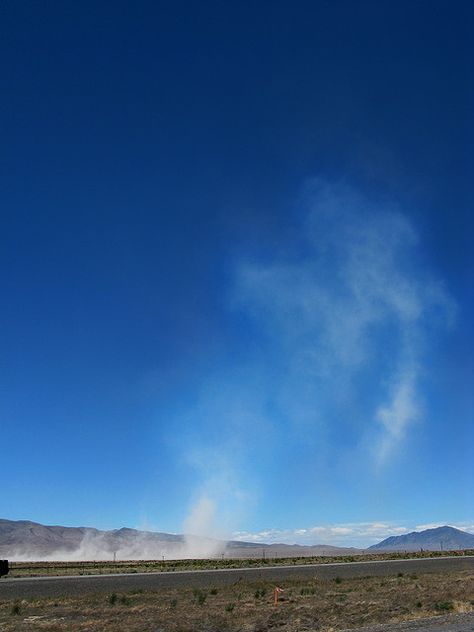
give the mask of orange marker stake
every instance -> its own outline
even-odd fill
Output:
[[[278,605],[278,601],[279,593],[283,592],[283,588],[282,590],[281,588],[276,586],[274,590],[274,606],[276,606]]]

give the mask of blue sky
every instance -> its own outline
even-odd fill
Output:
[[[1,194],[0,424],[2,455],[2,515],[6,518],[105,528],[129,526],[175,532],[188,531],[247,539],[364,544],[429,523],[449,523],[474,530],[472,351],[474,314],[472,286],[473,6],[471,2],[160,2],[6,3],[1,9]]]

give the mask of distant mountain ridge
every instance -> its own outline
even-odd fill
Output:
[[[157,549],[167,549],[171,544],[183,546],[184,540],[183,536],[161,533],[141,532],[134,529],[125,528],[109,531],[102,531],[89,527],[77,527],[47,526],[27,520],[13,521],[0,518],[0,557],[10,554],[19,559],[47,559],[54,555],[61,557],[76,557],[81,558],[82,553],[89,553],[92,559],[100,559],[104,556],[109,559],[119,551],[125,551],[133,558],[140,550]]]
[[[469,533],[450,526],[443,526],[441,527],[427,529],[419,532],[415,531],[404,535],[390,537],[377,544],[369,547],[369,550],[380,551],[418,551],[421,549],[426,550],[447,550],[470,549],[474,549],[474,534]]]
[[[311,546],[280,544],[271,544],[237,541],[223,541],[204,537],[179,535],[160,532],[149,532],[124,527],[120,529],[104,531],[89,527],[76,527],[48,526],[25,520],[15,521],[0,519],[0,558],[15,560],[87,560],[136,559],[174,559],[216,557],[224,555],[238,558],[261,557],[265,555],[269,557],[279,557],[325,555],[333,556],[360,553],[359,549],[320,545]]]
[[[323,544],[308,546],[293,544],[272,544],[238,541],[226,541],[202,537],[156,532],[142,531],[125,527],[108,531],[104,531],[90,527],[49,526],[26,520],[14,521],[0,518],[0,558],[20,561],[25,560],[78,560],[147,559],[159,559],[208,558],[225,556],[229,558],[336,556],[362,554],[364,550],[351,547],[339,547]],[[388,538],[368,549],[373,552],[401,551],[474,549],[474,535],[452,527],[445,526]]]

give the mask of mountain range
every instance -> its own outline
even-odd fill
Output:
[[[226,541],[203,537],[144,531],[127,528],[105,531],[89,527],[48,526],[25,520],[15,521],[0,518],[0,558],[21,561],[73,560],[150,559],[178,559],[224,557],[230,558],[320,556],[335,556],[363,554],[363,549],[339,547],[322,544],[310,546],[282,544],[271,544],[237,541]],[[373,552],[396,551],[443,550],[474,549],[474,535],[448,526],[436,528],[388,538],[368,549]]]
[[[238,541],[225,541],[197,536],[143,531],[128,528],[106,531],[88,527],[47,526],[29,521],[15,521],[0,519],[0,558],[20,561],[25,560],[78,560],[145,559],[180,559],[220,557],[224,556],[234,558],[315,556],[319,555],[334,556],[359,553],[359,549],[321,545],[309,546],[281,544],[267,544]]]
[[[379,551],[420,551],[420,549],[427,550],[449,550],[470,549],[474,549],[474,535],[470,533],[448,526],[427,529],[420,532],[415,531],[401,536],[393,536],[386,539],[381,542],[370,547],[370,550]]]

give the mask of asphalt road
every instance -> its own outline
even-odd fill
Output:
[[[377,561],[288,566],[275,566],[254,568],[148,573],[55,577],[13,578],[4,577],[0,579],[0,600],[36,597],[56,597],[64,595],[76,595],[92,593],[123,592],[137,590],[157,590],[161,588],[201,588],[228,585],[241,581],[251,582],[260,581],[280,582],[293,579],[311,580],[316,579],[351,578],[369,576],[386,576],[405,573],[442,572],[466,570],[474,571],[474,556],[414,559],[410,560]]]
[[[424,619],[413,620],[399,623],[385,624],[380,624],[373,626],[363,628],[347,630],[343,632],[474,632],[474,613],[466,613],[464,614],[452,614],[445,616],[440,616]]]

